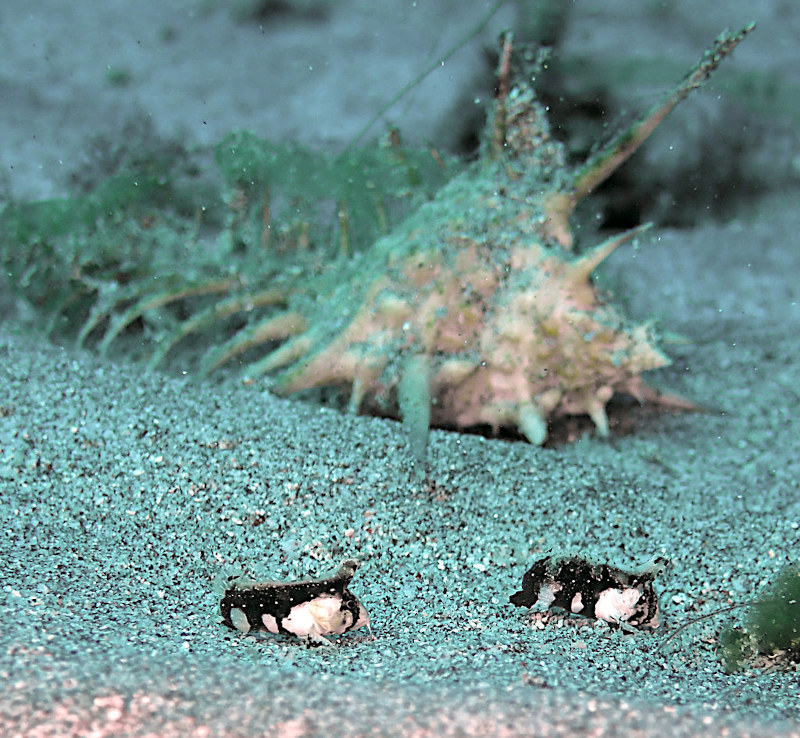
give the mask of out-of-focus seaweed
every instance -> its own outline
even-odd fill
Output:
[[[129,251],[122,247],[124,238],[90,239],[102,223],[116,223],[121,229],[124,221],[134,217],[148,207],[159,207],[169,198],[169,185],[159,176],[154,174],[141,176],[128,173],[113,176],[88,195],[23,203],[10,202],[0,214],[0,262],[12,288],[48,315],[75,306],[82,296],[94,291],[89,284],[95,279],[121,279],[121,272],[134,266]]]
[[[216,147],[215,158],[226,183],[244,193],[256,218],[263,220],[264,198],[269,197],[270,218],[279,221],[289,219],[296,223],[306,223],[312,230],[311,241],[327,240],[323,231],[332,227],[341,242],[346,238],[349,246],[356,250],[366,248],[408,209],[403,204],[411,205],[434,192],[453,175],[452,166],[433,153],[390,146],[375,146],[348,150],[337,158],[296,146],[271,143],[245,131],[229,135]]]
[[[751,605],[744,626],[727,628],[720,634],[719,653],[725,670],[729,673],[740,670],[757,655],[770,656],[784,651],[791,660],[800,661],[800,566],[790,563],[780,571],[774,583],[761,598]]]
[[[337,158],[291,145],[274,144],[246,132],[228,135],[215,149],[218,171],[213,175],[186,179],[187,155],[181,148],[174,151],[181,161],[154,159],[143,172],[124,171],[108,177],[85,194],[33,202],[9,202],[0,214],[0,262],[12,288],[48,318],[47,331],[59,326],[82,342],[101,330],[100,350],[130,325],[150,322],[149,338],[167,348],[156,347],[157,357],[188,333],[215,327],[196,318],[205,313],[218,321],[240,312],[239,323],[263,318],[304,275],[331,268],[335,261],[367,247],[423,199],[429,197],[451,176],[453,167],[434,152],[409,150],[390,145],[352,149]],[[226,311],[214,307],[229,295]]]
[[[91,226],[100,218],[111,216],[143,204],[163,202],[169,195],[169,187],[159,175],[117,174],[99,185],[91,194],[83,196],[59,198],[23,203],[10,203],[0,217],[4,241],[11,240],[21,244],[33,241],[47,240],[61,237],[82,228]]]

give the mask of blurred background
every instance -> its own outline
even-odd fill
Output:
[[[407,86],[412,88],[365,132],[359,143],[374,142],[395,126],[405,144],[467,155],[474,151],[492,90],[498,34],[512,27],[520,49],[544,44],[552,49],[547,69],[536,79],[541,98],[551,107],[551,121],[575,162],[653,103],[696,63],[702,52],[724,27],[739,28],[754,20],[759,25],[703,90],[681,105],[646,147],[607,185],[595,216],[603,226],[623,227],[647,218],[673,225],[688,225],[705,213],[725,219],[734,215],[753,194],[794,185],[800,180],[799,4],[790,0],[729,0],[699,4],[691,0],[505,0],[424,0],[383,3],[364,0],[160,0],[42,1],[4,0],[0,30],[0,159],[4,199],[26,199],[64,194],[73,186],[88,186],[98,168],[111,167],[123,144],[129,152],[155,146],[211,146],[232,130],[249,129],[263,138],[335,151],[349,144],[385,105]]]

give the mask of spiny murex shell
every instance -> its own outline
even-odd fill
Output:
[[[601,436],[609,432],[605,406],[616,392],[651,399],[656,395],[641,381],[640,373],[669,364],[647,325],[632,325],[598,294],[591,279],[592,270],[618,246],[636,236],[643,228],[621,234],[572,259],[568,218],[577,202],[629,156],[676,104],[707,77],[750,29],[734,34],[724,32],[685,79],[662,102],[576,172],[566,170],[562,146],[551,138],[545,114],[528,86],[508,86],[510,39],[506,41],[500,67],[498,100],[481,162],[454,179],[405,223],[350,263],[324,298],[299,303],[281,318],[278,332],[295,337],[261,361],[256,372],[288,366],[272,388],[281,396],[320,386],[351,387],[350,409],[403,418],[418,452],[423,453],[429,426],[463,429],[479,426],[516,429],[536,445],[546,441],[548,421],[567,415],[589,414]]]

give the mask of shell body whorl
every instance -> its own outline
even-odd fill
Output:
[[[568,221],[577,203],[624,163],[686,96],[700,87],[756,24],[750,24],[738,32],[724,31],[704,53],[699,63],[659,102],[574,171],[567,169],[562,146],[551,137],[545,113],[529,85],[510,86],[511,36],[506,35],[498,73],[497,96],[480,162],[452,181],[402,225],[348,265],[341,282],[311,302],[295,306],[271,337],[295,336],[259,363],[259,371],[287,367],[272,389],[281,394],[327,385],[350,386],[350,408],[401,417],[417,441],[430,425],[466,430],[474,426],[515,429],[537,445],[547,440],[548,422],[563,416],[588,414],[601,435],[608,433],[607,403],[616,392],[651,398],[658,396],[642,382],[641,373],[670,363],[656,345],[648,325],[631,325],[614,306],[604,301],[591,280],[592,270],[622,243],[638,235],[647,225],[613,238],[574,258],[569,252],[574,242]],[[695,407],[679,397],[659,397],[661,404],[684,409]],[[282,324],[294,320],[292,331]]]
[[[546,440],[548,421],[565,415],[588,414],[603,435],[609,430],[604,407],[615,392],[637,393],[640,372],[668,364],[646,326],[630,326],[612,305],[605,303],[591,280],[591,270],[632,233],[612,240],[577,258],[567,252],[572,236],[550,217],[548,204],[563,195],[565,178],[562,147],[550,138],[543,112],[530,94],[511,94],[506,137],[514,143],[499,158],[482,161],[447,185],[403,224],[349,264],[347,277],[323,299],[299,308],[306,316],[308,329],[292,340],[303,349],[295,362],[278,379],[273,389],[281,395],[326,385],[350,386],[350,408],[408,419],[407,401],[397,392],[405,374],[425,368],[426,381],[416,382],[416,404],[428,405],[430,425],[461,429],[482,426],[517,429],[535,444]]]

